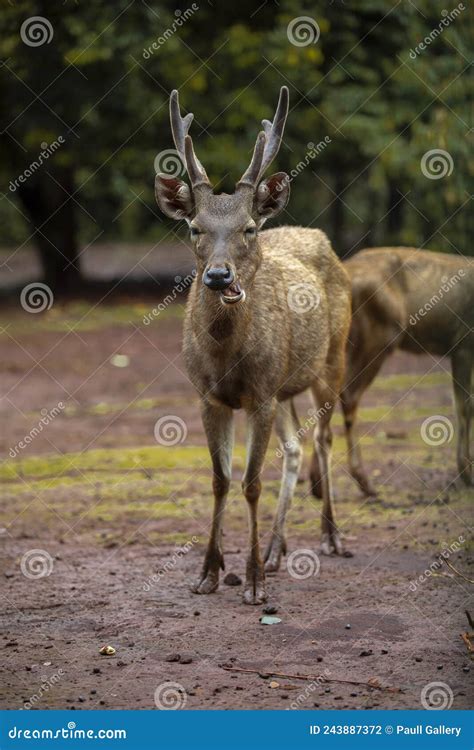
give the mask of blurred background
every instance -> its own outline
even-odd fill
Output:
[[[292,174],[292,197],[278,223],[320,227],[328,233],[339,255],[346,256],[365,246],[401,244],[472,255],[468,183],[474,169],[468,143],[472,86],[468,73],[472,17],[466,3],[452,6],[430,0],[372,0],[303,3],[299,1],[219,3],[210,0],[186,3],[118,0],[112,3],[15,1],[2,7],[0,94],[2,100],[0,170],[2,189],[0,204],[1,285],[3,290],[40,278],[57,294],[81,293],[96,282],[149,283],[173,278],[176,272],[192,266],[192,257],[182,246],[187,227],[175,225],[159,214],[153,195],[154,171],[181,171],[173,152],[168,113],[169,92],[178,87],[183,110],[196,113],[192,129],[196,149],[217,189],[230,191],[247,164],[262,117],[272,118],[281,84],[290,86],[290,111],[283,145],[275,167]]]

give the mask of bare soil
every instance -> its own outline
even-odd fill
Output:
[[[221,585],[218,593],[204,598],[190,593],[189,583],[199,573],[212,509],[209,463],[195,394],[185,374],[180,354],[182,303],[170,305],[147,325],[142,322],[151,307],[125,299],[110,306],[73,303],[34,316],[16,308],[2,310],[1,413],[0,594],[1,708],[152,708],[165,694],[189,708],[422,708],[421,693],[429,683],[443,682],[453,694],[452,708],[468,708],[473,667],[460,634],[469,628],[465,614],[473,586],[445,566],[423,575],[440,551],[459,542],[449,560],[469,578],[474,578],[468,550],[473,493],[450,485],[455,474],[454,441],[433,447],[421,440],[420,427],[427,416],[442,415],[453,421],[448,363],[425,357],[394,355],[364,399],[358,427],[368,468],[381,493],[377,499],[365,500],[347,474],[340,416],[335,420],[334,475],[339,521],[354,558],[321,557],[319,574],[296,580],[283,565],[279,573],[268,579],[269,601],[281,623],[260,625],[261,608],[241,604],[242,586]],[[226,571],[244,577],[247,510],[238,485],[244,458],[242,416],[238,415],[235,474],[226,521],[225,549]],[[305,482],[299,484],[288,524],[289,552],[304,548],[318,552],[320,507]],[[260,515],[262,543],[266,544],[278,491],[279,461],[274,440],[268,453]],[[185,426],[176,445],[159,444],[153,434],[158,418],[179,417]],[[28,567],[30,550],[40,550],[50,573],[37,578],[38,568]],[[45,414],[61,404],[59,413],[23,447],[19,447]],[[265,676],[268,672],[326,676],[328,681]],[[310,403],[303,395],[297,404],[303,423]],[[258,670],[260,674],[226,671],[225,665]],[[117,650],[113,656],[100,656],[99,649],[108,643]],[[305,442],[308,464],[310,431]],[[384,689],[366,685],[372,679]]]

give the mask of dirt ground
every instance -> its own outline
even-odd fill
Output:
[[[190,593],[189,583],[198,574],[206,542],[212,505],[209,464],[195,395],[185,374],[180,354],[182,304],[170,305],[147,325],[142,322],[151,306],[124,299],[101,307],[88,303],[54,304],[50,311],[35,316],[17,308],[2,309],[1,414],[0,593],[1,708],[151,708],[168,704],[194,708],[422,708],[422,691],[439,681],[452,709],[468,708],[473,667],[460,634],[468,628],[465,614],[473,587],[444,566],[424,574],[439,552],[458,542],[449,560],[470,579],[474,577],[469,550],[473,492],[450,487],[455,471],[454,442],[428,446],[420,435],[422,421],[435,414],[453,420],[448,363],[425,357],[394,355],[364,399],[358,428],[367,464],[380,491],[378,499],[365,500],[347,474],[340,417],[335,420],[334,475],[339,521],[353,558],[321,557],[318,574],[296,579],[285,566],[268,580],[269,601],[281,623],[261,625],[262,608],[241,604],[242,586],[222,585],[217,593],[203,598]],[[245,575],[246,506],[238,485],[244,462],[243,423],[239,414],[232,489],[225,524],[226,573]],[[288,525],[289,552],[306,548],[318,553],[320,506],[305,483],[299,484]],[[274,440],[268,452],[260,513],[262,544],[266,544],[277,495],[280,465]],[[175,418],[178,435],[162,437],[155,438],[155,423],[161,418]],[[304,395],[297,403],[303,421],[310,403]],[[47,425],[30,436],[41,418],[55,410]],[[107,644],[117,649],[113,656],[100,656],[99,649]],[[328,681],[295,679],[296,675],[324,675]],[[257,670],[260,674],[228,671],[227,666]],[[311,434],[306,435],[306,474]],[[293,676],[267,677],[269,671]],[[366,684],[376,679],[383,690]]]

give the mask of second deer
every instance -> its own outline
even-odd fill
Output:
[[[321,415],[315,431],[322,481],[322,552],[345,554],[334,516],[330,471],[331,443],[330,421],[343,380],[346,341],[350,322],[350,286],[348,276],[325,235],[320,230],[289,227],[261,231],[264,222],[282,212],[289,198],[289,177],[281,171],[263,180],[264,173],[279,150],[288,110],[288,89],[283,86],[273,122],[264,121],[248,168],[237,183],[234,194],[215,194],[205,169],[197,158],[188,131],[193,115],[181,116],[176,90],[170,100],[171,124],[175,145],[186,167],[191,185],[163,173],[156,176],[155,189],[157,204],[168,217],[187,221],[198,270],[187,302],[183,349],[188,375],[200,395],[202,416],[213,467],[214,512],[209,542],[201,573],[193,589],[198,594],[209,594],[218,588],[220,569],[224,568],[222,541],[223,514],[231,480],[234,409],[245,409],[248,423],[247,458],[242,484],[249,515],[249,546],[243,602],[254,605],[265,600],[264,563],[260,555],[257,511],[261,488],[261,472],[274,421],[283,454],[283,474],[277,512],[265,558],[265,570],[276,570],[286,547],[283,525],[298,477],[302,452],[296,436],[297,428],[290,398],[310,388]],[[313,305],[297,304],[301,293],[315,300]]]
[[[375,377],[386,359],[396,348],[419,354],[428,353],[436,356],[449,358],[451,364],[454,398],[457,421],[457,465],[459,481],[468,486],[472,483],[472,467],[470,435],[474,393],[474,260],[458,255],[450,255],[413,248],[398,247],[365,249],[356,254],[344,264],[352,280],[353,313],[347,352],[347,373],[341,395],[341,399],[348,449],[350,472],[366,496],[377,494],[363,466],[359,442],[353,433],[360,399]],[[321,497],[319,461],[313,454],[311,473],[312,493]]]

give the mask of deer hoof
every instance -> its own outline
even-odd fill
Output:
[[[324,555],[336,555],[344,557],[353,557],[353,553],[345,549],[345,548],[338,533],[327,534],[323,534],[321,546],[321,553]]]
[[[279,539],[271,541],[266,551],[264,569],[266,573],[271,573],[279,571],[282,556],[286,551],[286,543]]]
[[[219,585],[219,581],[218,576],[214,575],[208,574],[205,578],[201,579],[191,586],[191,591],[196,594],[210,594],[216,591]]]
[[[257,585],[255,588],[253,585],[248,587],[244,590],[243,597],[243,603],[251,605],[258,605],[264,603],[267,599],[265,588],[263,585]]]

